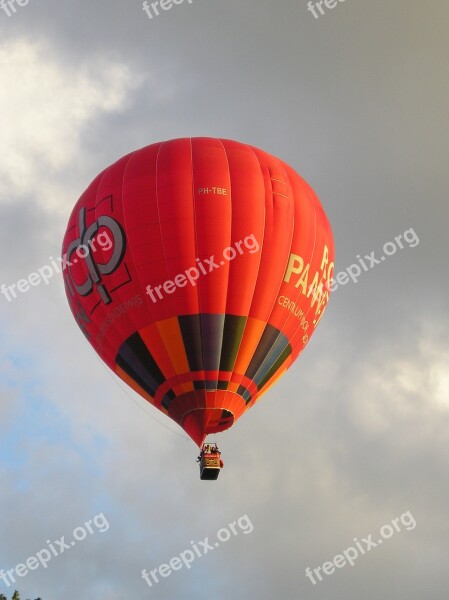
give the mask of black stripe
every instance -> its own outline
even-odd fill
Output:
[[[237,355],[247,320],[247,317],[243,317],[234,315],[226,314],[224,326],[223,340],[220,364],[219,369],[223,371],[233,371]]]
[[[223,338],[223,332],[225,320],[225,314],[201,314],[201,326],[202,350],[204,370],[211,371],[219,370]]]
[[[267,323],[254,355],[245,374],[250,379],[255,380],[257,373],[263,364],[262,373],[266,373],[272,366],[276,362],[277,358],[282,351],[281,349],[287,346],[291,349],[288,340],[285,335],[281,333],[278,329]]]
[[[127,339],[120,348],[115,362],[137,383],[148,393],[154,397],[157,388],[166,380],[139,334],[136,332]]]
[[[200,314],[195,315],[179,316],[178,318],[189,367],[191,371],[203,371],[202,344],[201,328],[200,319]]]
[[[266,364],[264,364],[262,369],[258,372],[254,380],[258,388],[261,389],[265,384],[276,372],[281,366],[290,354],[291,354],[292,350],[290,344],[288,344],[277,358],[274,363],[267,358]]]

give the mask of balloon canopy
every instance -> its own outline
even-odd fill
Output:
[[[68,300],[75,319],[92,346],[108,366],[136,392],[179,424],[199,446],[207,435],[231,427],[290,366],[310,339],[329,299],[329,283],[333,274],[334,256],[332,232],[318,198],[309,185],[286,163],[252,146],[230,140],[210,138],[186,138],[157,143],[128,154],[99,174],[79,199],[71,215],[63,243],[64,279]]]

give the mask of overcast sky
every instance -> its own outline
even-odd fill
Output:
[[[337,274],[372,252],[381,257],[385,243],[392,256],[336,288],[315,336],[295,365],[231,430],[218,436],[226,466],[217,482],[200,482],[196,462],[197,448],[176,424],[155,410],[110,373],[80,333],[68,308],[60,275],[10,301],[0,295],[0,569],[12,569],[63,536],[71,541],[73,530],[102,513],[110,527],[103,526],[17,581],[23,598],[50,600],[229,600],[346,600],[350,599],[441,600],[448,592],[449,411],[448,158],[448,4],[440,0],[346,0],[314,17],[305,0],[186,0],[150,20],[139,0],[79,2],[64,0],[30,0],[28,5],[0,12],[0,284],[11,285],[59,256],[67,219],[77,199],[98,172],[127,152],[161,140],[189,136],[214,136],[234,139],[260,147],[290,163],[315,189],[334,228]],[[237,535],[150,587],[141,577],[142,569],[154,570],[207,537],[213,544],[219,531],[246,514]],[[306,575],[367,536],[379,541],[381,528],[407,513],[392,536],[347,565],[313,583]],[[0,579],[0,594],[14,591]],[[402,248],[393,240],[403,234]]]

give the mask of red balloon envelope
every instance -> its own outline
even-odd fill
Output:
[[[128,154],[99,174],[79,199],[71,215],[63,243],[64,279],[69,303],[75,319],[92,346],[111,369],[145,399],[174,420],[200,445],[207,434],[227,430],[286,371],[308,342],[329,299],[329,285],[334,265],[332,232],[318,198],[308,184],[286,163],[256,148],[235,141],[210,138],[187,138],[157,143]]]

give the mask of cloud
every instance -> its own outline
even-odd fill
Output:
[[[59,208],[68,171],[75,161],[82,164],[83,151],[81,141],[83,133],[99,115],[121,112],[125,108],[132,93],[143,81],[122,62],[112,62],[102,55],[94,56],[89,60],[67,68],[58,59],[57,49],[46,43],[20,39],[0,43],[0,102],[2,117],[2,135],[0,139],[0,202],[11,202],[11,196],[33,196],[33,200],[50,209]]]
[[[406,316],[403,323],[409,327],[407,344],[404,337],[396,337],[396,333],[391,333],[376,340],[360,366],[359,370],[355,369],[351,387],[352,407],[354,411],[354,420],[365,434],[379,436],[394,435],[395,428],[407,426],[408,431],[413,431],[415,445],[424,434],[427,441],[431,441],[437,423],[446,423],[449,419],[449,380],[447,372],[449,361],[449,353],[442,331],[446,329],[446,325],[424,316],[413,321]],[[405,431],[400,438],[404,439]]]

